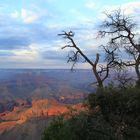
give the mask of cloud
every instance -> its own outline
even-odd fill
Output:
[[[60,51],[52,50],[46,50],[48,51],[43,51],[41,54],[41,55],[43,59],[52,60],[58,60],[67,61],[66,58],[67,60],[67,56],[68,52],[67,51],[59,50]]]
[[[44,11],[43,10],[38,8],[37,6],[34,6],[30,9],[23,8],[19,10],[16,10],[10,14],[12,18],[19,19],[17,20],[21,20],[26,24],[30,24],[35,22],[39,20],[37,19],[39,19],[44,16]],[[45,13],[46,15],[46,12]]]
[[[133,1],[135,2],[130,2],[124,3],[120,5],[106,5],[104,6],[102,11],[110,12],[114,10],[118,10],[120,8],[124,13],[125,14],[127,15],[138,14],[138,11],[140,11],[139,7],[140,9],[140,2],[138,1]]]
[[[125,13],[126,14],[128,15],[133,14],[137,12],[140,11],[140,2],[130,2],[128,3],[127,3],[121,6],[122,7],[122,11],[123,9]]]
[[[21,18],[23,19],[24,23],[25,23],[29,24],[34,22],[38,20],[39,18],[39,14],[36,12],[30,11],[26,9],[21,9]]]
[[[26,18],[27,16],[27,10],[25,9],[21,9],[21,16],[22,18]]]
[[[87,14],[82,12],[77,9],[70,9],[69,12],[71,15],[73,19],[72,21],[71,19],[72,23],[71,21],[69,25],[69,23],[64,25],[65,26],[69,27],[67,26],[71,27],[72,26],[76,26],[77,28],[83,26],[81,25],[85,25],[82,27],[84,28],[91,25],[91,22],[93,26],[94,17],[93,19],[93,17],[89,15],[87,17]]]
[[[24,19],[24,22],[28,24],[32,23],[38,19],[38,16],[36,15],[32,15],[27,17]]]
[[[50,69],[55,68],[53,69],[58,68],[56,69],[61,68],[70,68],[71,66],[69,63],[68,65],[66,61],[65,61],[53,59],[44,59],[40,58],[36,59],[31,59],[25,58],[18,56],[10,56],[12,57],[6,56],[1,56],[0,63],[0,65],[1,63],[0,68],[32,68],[47,69],[52,68]]]
[[[99,10],[100,12],[98,13],[100,13],[97,18],[98,20],[98,25],[100,21],[104,21],[106,18],[106,14],[105,16],[104,12],[106,13],[110,13],[116,10],[121,9],[122,12],[127,16],[133,17],[134,20],[140,22],[140,14],[137,13],[140,13],[140,1],[132,1],[134,2],[129,2],[118,5],[105,5]]]
[[[15,50],[13,52],[17,58],[18,57],[19,57],[23,59],[30,59],[28,60],[36,59],[38,57],[39,53],[39,49],[37,45],[35,44],[31,44],[27,49]]]
[[[10,17],[6,18],[5,19],[4,14],[0,19],[0,23],[1,27],[0,32],[0,50],[12,50],[16,49],[17,50],[22,49],[26,49],[32,44],[52,44],[51,48],[52,48],[56,45],[53,45],[53,42],[57,40],[58,40],[58,36],[56,35],[60,32],[60,28],[58,27],[50,27],[46,24],[47,25],[42,24],[42,22],[38,23],[26,24],[22,22],[17,19],[14,19]],[[26,14],[23,12],[24,13],[23,16],[26,16]]]
[[[27,40],[23,40],[25,39],[20,37],[15,36],[15,37],[0,38],[0,50],[8,50],[19,49],[23,48],[22,49],[29,45],[31,43]]]
[[[17,10],[15,10],[15,11],[11,13],[11,17],[14,18],[18,18],[19,16],[19,14]]]
[[[85,7],[87,7],[89,9],[94,9],[96,5],[94,1],[90,0],[86,2]]]
[[[64,41],[60,36],[60,38],[56,35],[63,30],[69,31],[70,30],[75,31],[75,37],[74,39],[77,45],[94,61],[95,59],[95,54],[99,51],[98,47],[101,42],[95,38],[96,34],[96,30],[94,25],[101,12],[106,10],[111,11],[120,7],[120,5],[116,5],[106,6],[102,7],[101,11],[96,11],[99,7],[99,3],[95,4],[94,0],[84,0],[81,2],[76,1],[74,6],[70,6],[67,2],[62,3],[57,0],[44,0],[34,1],[34,5],[30,0],[28,3],[26,1],[22,4],[12,5],[9,4],[8,8],[0,8],[1,11],[0,16],[0,27],[1,25],[0,34],[0,61],[1,67],[10,67],[31,68],[35,67],[40,68],[49,68],[47,67],[56,68],[70,68],[71,66],[70,64],[66,64],[67,54],[68,50],[60,50],[60,48],[68,41]],[[121,5],[127,12],[127,14],[134,13],[134,14],[139,11],[138,7],[140,7],[139,2],[133,2],[125,3]],[[81,67],[87,68],[87,63],[83,63],[76,66]],[[95,12],[91,12],[92,8]]]
[[[10,51],[0,50],[0,57],[6,56],[10,57],[8,56],[14,56],[14,53]]]

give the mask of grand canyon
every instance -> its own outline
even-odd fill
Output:
[[[89,84],[93,82],[92,72],[89,70],[78,70],[74,71],[66,70],[54,70],[24,69],[2,69],[0,72],[0,139],[9,140],[11,136],[15,140],[36,140],[41,138],[41,135],[44,129],[48,124],[52,118],[58,115],[68,112],[70,108],[79,109],[81,110],[83,108],[82,101],[87,97],[88,93],[96,89]]]

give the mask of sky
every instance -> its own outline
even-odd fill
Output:
[[[0,68],[20,68],[61,69],[68,69],[72,66],[66,62],[68,50],[61,50],[61,47],[67,42],[57,35],[63,31],[68,31],[72,30],[75,34],[75,41],[84,53],[90,58],[94,60],[96,52],[102,53],[98,46],[100,45],[101,41],[96,38],[98,29],[100,22],[105,19],[104,11],[108,12],[119,8],[123,9],[127,15],[134,15],[140,24],[140,0],[76,0],[0,0]],[[79,64],[78,63],[77,68],[90,68],[88,64],[83,62]]]

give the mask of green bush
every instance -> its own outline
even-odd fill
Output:
[[[90,94],[88,99],[90,107],[90,110],[95,110],[93,109],[97,106],[99,106],[101,114],[103,115],[104,119],[115,131],[116,136],[114,136],[118,139],[124,139],[128,140],[135,139],[137,140],[140,139],[140,89],[138,88],[133,88],[135,87],[121,90],[123,89],[112,88],[114,87],[110,88],[107,88],[98,90],[96,94]]]
[[[77,115],[69,115],[72,116],[68,119],[65,119],[67,118],[62,116],[54,119],[48,128],[45,129],[44,134],[42,140],[139,140],[140,138],[140,89],[134,88],[130,88],[121,90],[113,87],[109,87],[102,89],[98,89],[96,93],[92,94],[89,95],[88,100],[89,106],[89,110],[84,112],[82,112]]]
[[[66,130],[66,125],[65,121],[63,117],[56,117],[58,118],[54,118],[49,127],[47,128],[46,129],[44,132],[42,140],[67,140],[65,139],[69,140],[73,140],[71,138],[71,133],[67,128]]]
[[[52,121],[51,125],[44,131],[44,134],[42,140],[111,140],[111,139],[113,140],[111,134],[110,136],[111,129],[108,129],[108,125],[103,119],[99,119],[100,117],[102,118],[99,114],[95,117],[92,116],[85,113],[81,113],[80,115],[74,116],[70,119],[66,120],[62,117],[59,117]]]

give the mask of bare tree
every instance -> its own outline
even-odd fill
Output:
[[[133,82],[134,80],[127,70],[123,70],[125,71],[120,71],[116,72],[116,73],[114,77],[115,82],[116,81],[119,88],[124,89],[125,89],[129,86],[133,86]]]
[[[100,57],[99,53],[96,54],[96,58],[94,62],[90,59],[89,59],[87,55],[85,55],[83,51],[77,46],[73,38],[74,38],[74,33],[71,31],[67,32],[64,32],[60,34],[57,35],[64,37],[63,38],[68,40],[68,44],[66,44],[66,45],[62,47],[62,49],[69,48],[73,49],[72,50],[68,55],[68,59],[67,62],[71,62],[73,63],[72,68],[73,69],[75,65],[79,60],[80,57],[82,57],[85,61],[86,62],[91,66],[93,73],[95,76],[97,82],[96,82],[98,85],[98,87],[103,87],[103,83],[105,80],[109,75],[109,69],[111,68],[113,60],[112,60],[113,58],[109,60],[107,64],[105,65],[103,65],[99,64],[99,61]],[[113,54],[113,51],[112,52]]]
[[[137,24],[133,21],[132,17],[128,16],[122,13],[122,12],[120,9],[109,14],[105,13],[107,17],[105,21],[101,24],[101,31],[99,31],[99,35],[102,37],[107,37],[109,40],[107,44],[108,45],[103,45],[103,47],[107,55],[108,60],[110,61],[111,58],[111,61],[113,56],[114,61],[112,61],[114,67],[124,68],[129,67],[134,67],[137,75],[138,80],[137,81],[137,85],[140,85],[140,46],[139,37],[140,37],[138,33],[136,33],[137,29],[136,31]],[[111,55],[112,48],[116,50],[113,53],[116,55]],[[127,60],[124,60],[124,56],[127,55]],[[121,56],[119,55],[120,53],[121,55]]]

